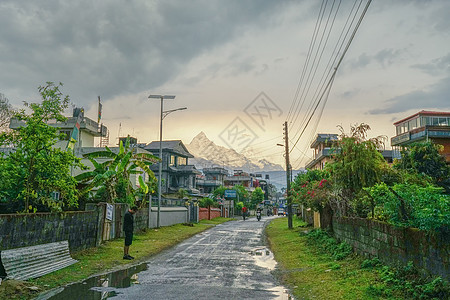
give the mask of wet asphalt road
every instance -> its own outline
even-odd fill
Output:
[[[286,289],[279,285],[272,273],[276,264],[271,253],[264,243],[263,238],[264,223],[273,218],[264,217],[259,223],[255,218],[228,222],[217,226],[197,235],[166,251],[152,258],[141,269],[145,270],[128,277],[125,285],[122,277],[121,284],[111,284],[117,280],[101,281],[104,283],[92,286],[84,285],[90,294],[82,294],[79,289],[83,284],[79,285],[71,291],[67,289],[52,299],[67,299],[79,296],[83,299],[236,299],[289,299]]]

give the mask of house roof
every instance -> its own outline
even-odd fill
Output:
[[[168,151],[173,152],[180,155],[180,156],[190,158],[191,158],[195,157],[191,154],[189,152],[181,140],[170,140],[168,141],[162,141],[162,149]],[[160,146],[160,142],[158,141],[153,141],[143,148],[154,153],[159,150]]]
[[[450,112],[446,112],[428,111],[423,110],[421,111],[394,123],[394,125],[397,125],[404,122],[414,118],[418,116],[437,116],[450,117]]]
[[[328,141],[329,142],[337,141],[338,139],[338,135],[336,134],[318,134],[316,138],[313,142],[310,147],[313,148],[317,147],[319,144],[324,143]]]

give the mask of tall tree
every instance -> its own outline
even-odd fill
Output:
[[[428,141],[423,143],[413,143],[401,151],[401,159],[395,163],[394,167],[401,170],[405,170],[419,174],[423,174],[432,178],[436,184],[445,188],[450,193],[450,167],[446,163],[444,156],[440,154],[443,146]]]
[[[254,191],[252,192],[250,197],[251,203],[251,207],[254,208],[260,203],[263,201],[264,201],[264,193],[261,187],[256,187]]]
[[[0,182],[1,196],[9,200],[9,210],[27,212],[39,210],[47,210],[58,211],[65,207],[77,207],[76,180],[69,174],[72,167],[82,167],[80,160],[71,153],[54,147],[55,143],[61,138],[57,128],[47,125],[51,119],[61,123],[67,119],[61,114],[68,105],[69,97],[64,95],[60,92],[61,82],[58,86],[48,81],[46,86],[39,87],[39,91],[42,98],[42,103],[25,103],[26,107],[31,110],[29,114],[23,109],[15,113],[13,117],[19,122],[23,122],[23,126],[14,131],[0,133],[0,145],[13,146],[9,154],[4,154],[1,159],[0,168],[1,177]]]
[[[337,195],[334,204],[334,210],[341,215],[368,214],[364,209],[360,209],[362,204],[358,195],[364,187],[369,187],[381,181],[382,175],[387,171],[388,166],[379,150],[383,148],[383,144],[385,137],[381,136],[367,140],[367,132],[371,127],[365,123],[352,125],[350,135],[345,134],[344,130],[340,126],[341,136],[333,150],[333,162],[327,164],[326,169],[330,171],[332,182]]]

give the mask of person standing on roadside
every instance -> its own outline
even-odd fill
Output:
[[[123,259],[130,260],[134,259],[134,257],[130,256],[129,253],[129,248],[132,243],[133,238],[134,224],[134,219],[133,215],[137,212],[138,208],[134,206],[128,210],[125,214],[124,217],[123,230],[125,234],[125,238],[124,253]]]

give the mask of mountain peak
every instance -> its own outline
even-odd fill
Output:
[[[214,165],[218,165],[222,166],[224,165],[230,169],[243,169],[247,171],[257,172],[262,171],[279,171],[284,169],[280,165],[272,163],[264,159],[259,159],[250,154],[248,158],[244,153],[239,153],[232,149],[217,145],[213,141],[209,140],[205,133],[202,131],[194,137],[190,144],[186,145],[190,153],[194,155],[195,158],[191,160],[197,168],[202,169],[205,167],[210,167]]]

